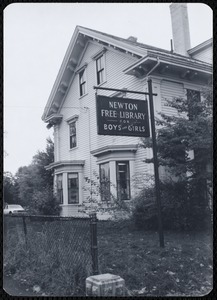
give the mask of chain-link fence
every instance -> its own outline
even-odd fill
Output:
[[[98,272],[97,257],[96,234],[96,219],[94,215],[92,217],[84,218],[65,217],[43,216],[4,216],[4,271],[19,274],[23,278],[30,283],[37,284],[42,288],[47,288],[51,294],[58,295],[83,295],[85,292],[85,278]]]

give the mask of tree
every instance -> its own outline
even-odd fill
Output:
[[[28,166],[20,167],[17,172],[15,176],[16,176],[16,181],[18,188],[19,199],[19,203],[28,206],[32,208],[38,208],[35,201],[35,195],[40,193],[41,197],[44,191],[46,195],[48,188],[49,190],[53,189],[53,170],[46,170],[45,167],[46,166],[53,162],[54,158],[54,143],[49,137],[47,140],[46,151],[38,151],[36,155],[33,156],[32,163]],[[46,206],[46,201],[44,201],[42,205]],[[50,196],[49,199],[50,202]],[[47,198],[49,197],[44,197]]]
[[[16,203],[17,199],[16,200],[15,183],[15,179],[11,172],[4,172],[3,177],[3,191],[4,195],[3,200],[4,198],[4,203],[6,203],[11,204]]]
[[[188,214],[191,210],[195,212],[197,206],[204,212],[209,205],[209,199],[208,194],[211,195],[208,185],[212,184],[212,173],[210,167],[212,163],[212,139],[213,135],[212,128],[212,91],[210,87],[206,87],[201,92],[202,99],[200,99],[198,92],[188,91],[186,98],[175,98],[171,100],[167,100],[167,105],[176,109],[177,113],[171,116],[161,113],[156,122],[158,126],[157,133],[157,140],[159,165],[163,167],[167,172],[167,180],[169,177],[171,183],[178,188],[173,190],[180,196],[178,187],[182,186],[183,202],[183,207],[188,208]],[[142,140],[143,147],[151,147],[151,138]],[[153,159],[145,161],[149,163],[154,161]],[[164,187],[161,185],[162,189],[166,186],[164,181]]]
[[[53,186],[53,170],[46,170],[45,167],[54,161],[54,144],[51,138],[47,138],[47,142],[46,149],[45,151],[38,151],[36,155],[33,158],[32,164],[37,167],[37,176],[41,178],[41,187],[45,188],[43,187],[49,186],[51,189]]]

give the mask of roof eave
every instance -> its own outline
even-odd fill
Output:
[[[144,66],[150,62],[150,61],[154,61],[171,65],[181,68],[187,68],[194,71],[197,71],[208,74],[212,75],[212,67],[210,64],[197,61],[187,58],[186,59],[169,55],[161,55],[163,54],[149,52],[148,55],[139,61],[133,64],[122,72],[128,75],[133,75],[134,70],[142,65]]]
[[[53,86],[49,97],[43,114],[42,119],[45,123],[50,115],[49,113],[56,94],[62,80],[63,75],[68,63],[74,46],[75,46],[77,38],[80,33],[84,35],[94,39],[97,41],[101,41],[118,48],[121,48],[131,53],[140,57],[143,57],[147,51],[144,49],[131,45],[129,45],[121,41],[116,40],[111,38],[112,37],[103,36],[103,34],[98,33],[79,26],[76,26],[75,30],[68,47],[62,63],[55,81]]]

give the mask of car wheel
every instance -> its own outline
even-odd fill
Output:
[[[12,212],[10,210],[9,215],[12,215]]]

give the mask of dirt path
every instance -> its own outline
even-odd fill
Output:
[[[21,283],[16,280],[15,280],[10,276],[4,276],[3,281],[3,288],[5,292],[11,296],[36,296],[38,295],[34,293],[31,288],[26,287],[25,285]]]

